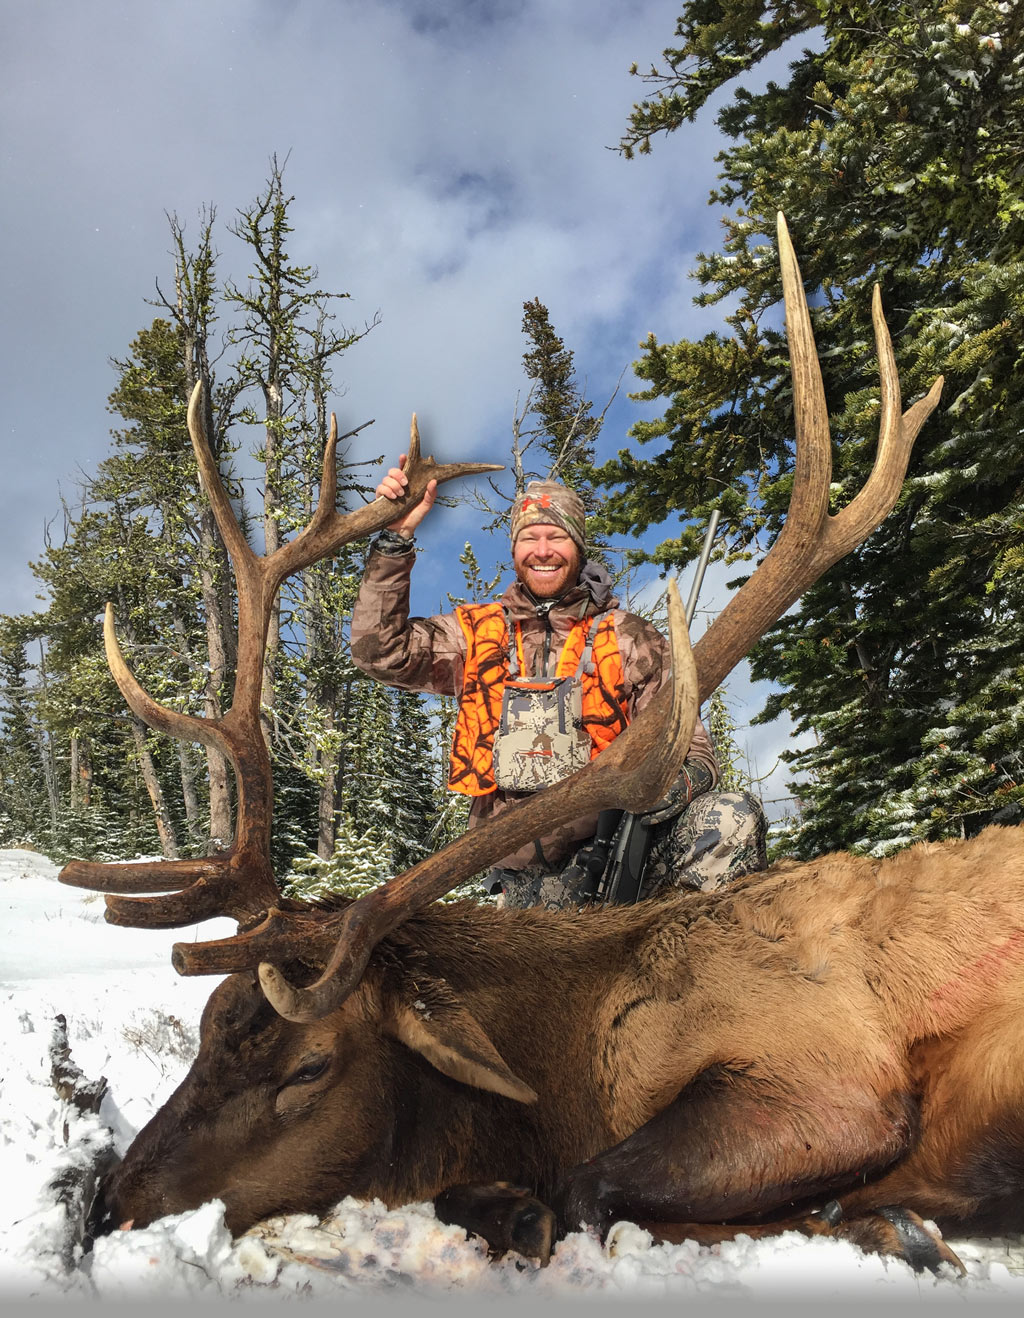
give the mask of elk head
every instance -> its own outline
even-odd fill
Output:
[[[141,1221],[219,1196],[228,1204],[228,1224],[236,1230],[275,1210],[323,1208],[347,1193],[372,1194],[394,1201],[437,1193],[436,1173],[395,1167],[404,1068],[411,1058],[426,1060],[432,1073],[525,1104],[537,1097],[531,1085],[508,1067],[491,1037],[494,1023],[476,1019],[447,984],[415,974],[403,959],[401,927],[414,914],[518,845],[582,814],[614,807],[642,813],[663,796],[685,756],[699,705],[807,587],[879,525],[899,496],[913,440],[938,401],[942,380],[904,414],[893,353],[876,288],[872,312],[881,374],[881,432],[874,470],[855,500],[835,515],[828,514],[831,446],[822,382],[797,263],[781,214],[778,232],[791,360],[796,428],[796,472],[787,522],[769,554],[690,653],[675,586],[669,588],[673,678],[624,733],[579,773],[507,810],[359,900],[324,909],[281,899],[270,867],[271,771],[258,720],[264,643],[273,596],[287,574],[394,520],[395,506],[383,498],[342,517],[325,502],[335,487],[334,424],[324,461],[320,506],[307,529],[267,559],[254,555],[236,523],[202,432],[198,389],[189,410],[189,427],[203,479],[235,569],[239,596],[239,666],[233,706],[221,720],[205,721],[167,710],[142,691],[121,657],[109,606],[104,635],[110,667],[130,707],[154,728],[222,747],[234,764],[238,785],[238,823],[230,850],[206,859],[111,865],[71,862],[60,875],[65,883],[107,891],[107,920],[128,925],[171,928],[226,913],[239,922],[234,938],[175,946],[172,959],[181,974],[233,973],[215,992],[204,1014],[200,1055],[183,1085],[139,1137],[114,1183],[117,1214]],[[405,499],[418,501],[428,481],[495,469],[481,463],[440,467],[420,458],[414,417]],[[495,912],[496,923],[514,921],[530,912]],[[372,956],[385,938],[389,954]]]

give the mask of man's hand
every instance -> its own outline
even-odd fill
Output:
[[[436,496],[437,484],[436,480],[430,480],[422,499],[415,507],[410,509],[394,522],[388,525],[387,529],[408,539],[412,538],[417,528],[433,506]],[[376,488],[376,497],[383,497],[393,500],[399,499],[408,485],[408,478],[404,470],[407,459],[407,454],[400,454],[398,467],[391,467]]]

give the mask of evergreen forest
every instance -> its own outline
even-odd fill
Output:
[[[1024,9],[1012,3],[863,0],[697,0],[684,6],[662,60],[633,67],[646,95],[635,106],[619,149],[639,167],[661,166],[710,115],[725,138],[712,202],[724,215],[721,248],[698,256],[698,303],[726,307],[725,328],[696,340],[644,342],[638,396],[664,408],[659,418],[634,425],[631,445],[598,469],[598,480],[612,490],[602,513],[612,530],[642,532],[663,519],[663,509],[685,506],[696,516],[690,527],[644,556],[666,568],[684,565],[698,553],[702,522],[718,507],[724,530],[720,554],[739,565],[757,559],[771,541],[787,503],[793,465],[791,403],[774,238],[775,213],[782,209],[795,236],[812,309],[836,454],[831,498],[841,508],[863,483],[873,460],[880,393],[869,310],[873,285],[880,285],[907,404],[944,375],[943,400],[916,443],[902,500],[878,532],[825,576],[755,649],[752,672],[778,685],[758,719],[789,711],[807,749],[787,753],[800,806],[775,848],[802,858],[843,848],[883,855],[918,840],[969,835],[992,821],[1019,821],[1024,800],[1024,375]],[[784,46],[789,78],[751,94],[743,76]]]

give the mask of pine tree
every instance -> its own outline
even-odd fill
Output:
[[[372,830],[361,832],[346,816],[339,823],[335,848],[330,857],[320,857],[310,852],[296,854],[282,887],[285,896],[306,900],[328,900],[335,895],[355,899],[368,893],[390,877],[386,848],[381,837]]]
[[[722,791],[735,792],[750,790],[752,783],[750,775],[742,766],[743,754],[736,740],[737,726],[727,705],[725,689],[717,688],[709,698],[707,712],[707,727],[714,746],[719,768],[719,778],[718,789]]]
[[[334,854],[343,780],[354,739],[353,728],[358,719],[358,706],[352,697],[363,678],[349,657],[346,624],[361,580],[362,554],[358,545],[344,545],[330,561],[321,561],[304,569],[297,583],[288,583],[288,598],[293,601],[294,661],[303,673],[300,682],[303,695],[295,710],[305,743],[304,771],[317,785],[316,826],[316,854],[325,859]],[[317,477],[322,465],[324,436],[328,433],[327,387],[330,356],[318,351],[323,340],[322,324],[314,329],[311,340],[312,358],[307,364],[308,391],[299,402],[301,410],[299,432],[300,455],[297,478],[303,525],[311,519],[319,493]],[[341,501],[365,493],[365,486],[353,478],[352,465],[345,460],[343,444],[363,426],[339,440],[337,496]]]
[[[543,477],[569,484],[580,496],[589,512],[594,510],[598,501],[591,482],[595,445],[605,418],[593,414],[591,401],[584,398],[575,371],[574,356],[552,326],[548,309],[538,298],[524,303],[522,329],[531,346],[523,355],[524,373],[534,384],[529,397],[527,415],[535,418],[535,431],[549,463]]]
[[[339,811],[362,833],[386,823],[392,807],[389,797],[388,768],[388,749],[392,728],[392,690],[380,683],[361,675],[354,692],[354,715],[351,721],[346,772],[342,783]]]
[[[386,830],[379,830],[388,837],[393,873],[400,873],[426,857],[434,850],[433,833],[435,822],[435,767],[425,698],[419,693],[397,690],[392,693],[393,714],[391,736],[386,746],[384,783],[388,791],[391,808]]]
[[[471,798],[463,794],[451,792],[448,787],[450,768],[450,755],[459,708],[457,697],[436,697],[434,711],[436,716],[435,763],[435,780],[432,841],[436,850],[455,840],[467,831]]]
[[[108,833],[111,820],[123,819],[134,850],[177,852],[179,819],[168,804],[168,785],[176,765],[170,744],[150,734],[127,710],[106,666],[99,618],[107,600],[114,603],[125,648],[132,652],[140,678],[160,699],[174,682],[173,667],[161,661],[167,649],[163,627],[176,582],[145,515],[120,496],[101,509],[86,506],[68,522],[63,544],[50,544],[32,569],[48,595],[47,609],[13,622],[40,642],[35,707],[47,740],[52,822],[47,844],[48,854],[59,859],[73,853],[102,855],[113,842]],[[88,762],[88,803],[80,795],[83,756]]]
[[[939,371],[946,375],[945,404],[919,438],[901,503],[877,534],[831,571],[765,639],[753,655],[753,675],[782,684],[762,717],[788,709],[798,729],[815,734],[813,748],[787,758],[807,779],[798,788],[806,809],[790,840],[798,855],[845,846],[883,853],[915,839],[970,832],[993,818],[1011,818],[1024,798],[1018,750],[1024,725],[1019,549],[1024,529],[1024,401],[1017,364],[1024,326],[1021,284],[1024,202],[1019,168],[1024,87],[1022,9],[993,3],[755,5],[728,0],[719,6],[685,5],[665,72],[651,71],[658,95],[636,107],[623,150],[645,152],[656,133],[675,130],[789,35],[818,28],[823,50],[805,52],[791,65],[789,81],[755,95],[737,87],[717,117],[732,145],[720,155],[722,183],[711,199],[730,207],[723,251],[699,255],[700,305],[736,299],[723,331],[671,345],[649,338],[637,370],[647,386],[639,397],[666,400],[665,415],[632,430],[650,457],[624,452],[600,470],[601,479],[626,486],[608,500],[612,524],[641,531],[661,520],[665,508],[687,507],[695,523],[649,555],[664,566],[687,563],[699,552],[700,523],[719,505],[731,559],[755,556],[778,527],[792,475],[791,401],[785,344],[774,309],[781,295],[771,235],[775,209],[785,211],[815,305],[814,320],[838,458],[832,506],[841,507],[864,480],[873,458],[878,412],[877,372],[869,314],[871,284],[881,284],[907,399],[923,391]]]
[[[231,330],[229,340],[240,349],[236,370],[239,391],[257,390],[262,404],[245,407],[238,419],[263,426],[263,525],[264,553],[272,555],[306,512],[302,495],[303,473],[308,470],[308,444],[303,443],[303,404],[311,386],[322,400],[330,381],[330,363],[369,331],[332,330],[330,302],[350,295],[316,288],[317,269],[293,262],[286,247],[293,230],[288,211],[295,198],[284,194],[283,167],[274,156],[266,186],[250,207],[241,210],[230,231],[247,245],[254,267],[246,288],[229,283],[224,290],[227,303],[238,309],[242,322]],[[276,672],[282,625],[280,601],[270,617],[262,702],[268,709],[274,705]],[[315,437],[322,450],[323,430]]]
[[[567,485],[579,495],[588,514],[594,514],[602,502],[594,486],[595,446],[608,410],[618,391],[618,384],[601,413],[594,415],[592,402],[586,398],[576,374],[574,355],[552,326],[548,309],[538,298],[523,303],[522,330],[530,345],[522,357],[524,372],[531,383],[524,404],[516,400],[510,449],[513,492],[511,498],[490,481],[494,497],[470,489],[467,496],[488,518],[483,531],[508,530],[512,502],[533,479],[555,480]],[[607,561],[608,551],[601,537],[599,518],[588,520],[588,553],[602,562]],[[499,563],[497,577],[506,569]]]
[[[174,215],[170,219],[174,256],[174,298],[165,297],[157,284],[158,303],[168,314],[177,334],[181,365],[179,404],[184,410],[197,382],[203,383],[205,433],[224,477],[233,447],[227,437],[238,382],[216,383],[211,365],[209,342],[219,303],[212,236],[217,211],[212,205],[200,212],[198,240],[191,249],[186,242],[184,225]],[[202,714],[209,719],[219,718],[227,704],[235,662],[233,623],[233,588],[227,554],[199,476],[196,515],[197,530],[195,574],[201,599],[205,641],[205,677],[202,694]],[[205,747],[209,803],[209,816],[206,849],[213,852],[229,842],[232,826],[233,778],[228,759],[218,747]],[[189,464],[192,458],[181,411],[174,432]],[[118,401],[115,406],[128,421],[134,418]],[[162,387],[159,374],[152,379],[156,390]]]
[[[247,534],[250,519],[230,469],[232,420],[261,421],[266,437],[264,536],[268,550],[310,520],[326,434],[331,363],[364,333],[332,330],[328,294],[314,286],[316,271],[290,262],[285,245],[292,224],[276,160],[266,188],[233,227],[255,263],[249,287],[218,293],[214,277],[213,207],[202,211],[197,246],[189,250],[183,224],[171,218],[175,280],[169,297],[157,284],[157,304],[165,314],[139,333],[124,359],[113,362],[118,378],[109,403],[118,420],[110,454],[83,485],[78,508],[66,509],[64,543],[50,545],[34,569],[49,598],[41,613],[12,621],[23,648],[9,650],[10,707],[0,739],[0,765],[21,763],[26,717],[37,734],[48,821],[36,796],[36,833],[44,830],[58,853],[68,844],[87,856],[114,839],[110,854],[161,849],[167,855],[218,847],[231,837],[232,776],[223,754],[210,751],[205,767],[195,747],[155,736],[128,714],[106,670],[98,619],[107,600],[114,601],[121,646],[142,684],[160,701],[208,718],[219,718],[230,699],[235,656],[233,580],[196,468],[184,418],[194,384],[204,383],[205,429]],[[358,777],[375,755],[356,673],[347,656],[344,621],[355,590],[357,549],[352,545],[287,585],[282,630],[273,636],[266,710],[279,801],[274,860],[285,869],[293,853],[313,846],[328,854],[345,808],[343,775],[354,768],[353,797],[365,800],[371,790]],[[212,378],[210,328],[225,312],[233,317],[226,334],[238,353],[222,358],[220,381]],[[23,696],[17,674],[28,642],[41,644],[35,689]],[[338,494],[364,493],[342,461]],[[245,398],[256,387],[261,407]]]
[[[165,618],[164,652],[177,686],[171,701],[179,708],[217,718],[222,708],[221,686],[225,678],[220,618],[216,618],[214,654],[219,656],[220,680],[211,687],[211,628],[199,624],[210,599],[217,615],[221,613],[222,566],[204,575],[195,558],[208,552],[204,544],[218,544],[204,526],[209,507],[201,493],[198,473],[185,423],[189,387],[188,355],[182,324],[157,319],[132,342],[130,357],[113,362],[120,379],[108,399],[110,410],[128,424],[112,431],[113,453],[101,463],[95,477],[87,484],[87,498],[98,505],[119,501],[145,518],[148,549],[164,563],[158,578],[165,593],[148,601],[155,617]],[[221,835],[216,795],[212,806],[201,783],[202,763],[196,747],[177,742],[178,784],[185,820],[186,850],[197,853],[209,849],[209,839]],[[211,782],[221,783],[225,766],[220,752],[215,752]],[[137,747],[146,734],[137,727],[133,734]]]
[[[46,736],[38,721],[26,648],[26,630],[7,617],[0,626],[0,675],[3,727],[3,734],[0,738],[0,838],[4,845],[40,845],[46,835],[45,822],[49,816],[51,831],[56,828],[56,800],[49,797]],[[51,816],[49,808],[55,806]]]

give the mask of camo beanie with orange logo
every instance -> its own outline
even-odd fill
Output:
[[[511,541],[514,546],[519,533],[528,526],[539,524],[556,525],[565,531],[577,545],[582,556],[586,557],[585,522],[585,511],[582,501],[577,494],[562,484],[552,481],[534,481],[529,483],[523,493],[517,497],[513,505],[511,520]]]

